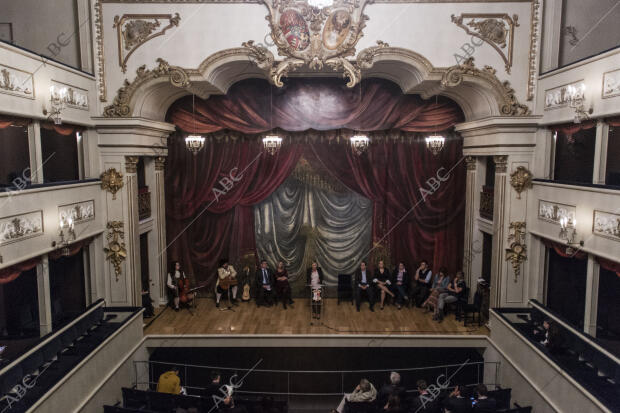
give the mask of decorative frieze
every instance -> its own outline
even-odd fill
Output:
[[[3,93],[26,98],[34,99],[34,87],[33,74],[22,70],[0,64],[0,93]]]
[[[620,68],[612,71],[604,73],[603,77],[602,98],[609,98],[617,96],[620,96]]]
[[[545,91],[545,97],[544,110],[547,110],[561,108],[568,106],[570,100],[569,87],[573,87],[576,94],[573,98],[579,98],[584,99],[585,90],[583,80],[579,80],[568,84],[549,89]]]
[[[597,210],[594,210],[593,217],[593,234],[603,237],[611,239],[615,241],[620,241],[620,214],[616,214]]]
[[[43,221],[43,212],[39,210],[33,212],[0,218],[0,245],[3,245],[24,240],[44,234]]]
[[[78,224],[92,220],[95,218],[95,207],[94,200],[85,201],[64,205],[58,206],[59,217],[61,222],[67,222],[70,217],[74,224]]]
[[[559,203],[548,201],[543,200],[539,200],[538,217],[539,219],[550,222],[554,224],[560,225],[560,219],[566,218],[568,222],[574,222],[576,217],[576,207],[571,205],[567,205]]]
[[[69,107],[84,110],[89,110],[88,90],[80,88],[60,82],[52,80],[52,84],[57,90],[66,89],[67,91],[65,104]]]

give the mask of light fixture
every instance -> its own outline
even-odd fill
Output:
[[[333,0],[308,0],[308,4],[313,7],[321,9],[332,5],[333,4]]]
[[[279,150],[282,144],[282,138],[277,135],[266,135],[262,140],[265,151],[271,155],[275,155]]]
[[[443,149],[445,144],[445,137],[441,135],[437,134],[433,134],[426,137],[425,139],[427,147],[436,157]]]
[[[435,132],[425,138],[427,148],[429,149],[434,156],[436,156],[443,150],[445,143],[445,137],[442,135],[437,133],[436,129]],[[436,107],[438,103],[438,95],[434,95],[436,96]]]
[[[52,242],[52,247],[57,247],[62,248],[62,256],[70,256],[70,250],[69,246],[71,241],[76,239],[76,236],[74,226],[74,221],[72,216],[65,217],[61,215],[59,225],[60,229],[59,232],[60,242],[58,243],[55,241]]]
[[[200,135],[188,135],[185,139],[185,144],[187,149],[195,156],[204,146],[205,142],[205,138]],[[196,131],[195,107],[195,95],[192,95],[192,114],[194,127],[193,130]]]
[[[559,238],[566,241],[567,246],[566,250],[566,254],[571,255],[575,253],[573,246],[577,246],[584,247],[584,241],[575,242],[575,238],[577,234],[576,227],[576,219],[570,219],[566,217],[562,217],[560,220],[560,228]]]
[[[368,149],[370,142],[369,136],[361,134],[357,134],[350,137],[349,140],[351,146],[354,152],[358,155],[360,155]]]
[[[585,120],[589,120],[591,116],[588,116],[594,112],[592,106],[586,111],[584,102],[586,101],[585,94],[586,87],[584,83],[579,84],[578,86],[570,85],[567,88],[567,97],[569,106],[575,110],[574,123],[578,124]]]
[[[45,107],[43,110],[43,114],[45,115],[54,122],[54,124],[58,125],[62,124],[62,112],[66,107],[68,100],[68,95],[67,88],[58,88],[53,85],[50,88],[50,112]]]

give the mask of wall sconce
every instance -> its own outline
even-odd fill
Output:
[[[62,122],[62,118],[61,116],[62,112],[66,107],[68,100],[68,93],[67,88],[58,88],[52,85],[50,88],[50,104],[51,108],[49,112],[46,107],[43,110],[43,114],[45,115],[55,123],[53,124],[60,125]]]
[[[71,241],[76,239],[76,236],[74,226],[74,221],[72,217],[61,217],[59,226],[60,226],[59,236],[60,238],[59,244],[55,241],[52,242],[52,247],[57,247],[62,248],[62,255],[66,256],[70,256],[70,251],[69,246]]]
[[[577,246],[584,247],[584,241],[574,242],[577,234],[576,227],[576,220],[570,220],[566,217],[562,217],[560,220],[560,228],[559,238],[566,241],[567,246],[566,250],[566,254],[571,255],[575,252],[572,246]]]
[[[569,107],[573,108],[575,111],[574,123],[578,124],[585,120],[589,120],[590,116],[593,112],[593,107],[591,106],[586,112],[585,105],[585,93],[586,87],[584,83],[581,83],[579,86],[569,85],[567,91]]]

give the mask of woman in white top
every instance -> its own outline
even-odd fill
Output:
[[[311,287],[312,293],[312,314],[313,318],[320,318],[320,299],[322,292],[321,288],[323,281],[323,273],[317,262],[313,261],[310,268],[307,271],[307,284]]]

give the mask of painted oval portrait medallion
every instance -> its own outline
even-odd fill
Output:
[[[351,25],[351,16],[346,10],[335,10],[329,17],[326,22],[323,32],[323,43],[325,47],[330,50],[335,50],[341,45],[349,33]]]
[[[306,49],[310,42],[310,35],[308,27],[302,16],[297,11],[289,9],[282,13],[280,20],[280,28],[289,45],[295,50],[300,51]]]

